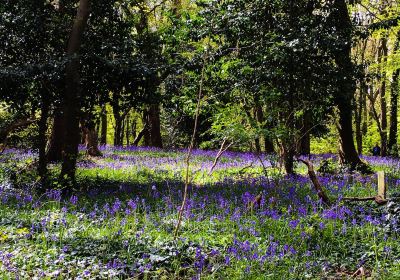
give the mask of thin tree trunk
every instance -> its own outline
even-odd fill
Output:
[[[136,119],[133,119],[131,126],[131,129],[132,139],[136,139],[137,133],[136,131],[137,125]]]
[[[49,110],[50,106],[49,98],[45,92],[42,92],[41,110],[41,116],[39,122],[39,133],[38,137],[39,151],[38,174],[43,184],[46,180],[47,174],[47,159],[46,155],[47,133],[47,123],[49,114]],[[44,91],[45,89],[41,89]]]
[[[302,155],[309,155],[311,151],[310,144],[311,146],[311,138],[310,134],[311,126],[311,116],[309,111],[306,111],[303,116],[300,131],[300,141],[298,149],[298,153]]]
[[[397,128],[398,126],[398,122],[397,118],[398,112],[397,105],[398,107],[398,92],[399,88],[398,83],[400,73],[400,69],[396,69],[394,73],[393,73],[391,86],[390,111],[390,122],[389,137],[388,148],[390,155],[397,156],[398,156],[397,138],[398,132]]]
[[[381,145],[381,156],[386,156],[387,154],[387,113],[386,90],[386,76],[385,67],[386,67],[388,51],[387,46],[387,39],[385,36],[381,41],[381,50],[382,54],[381,57],[383,60],[381,83],[380,93],[381,115],[381,126],[382,130]]]
[[[356,135],[357,151],[360,156],[362,153],[362,143],[363,139],[362,130],[362,123],[363,109],[364,111],[363,104],[363,100],[365,92],[364,93],[365,87],[365,83],[363,80],[360,84],[359,94],[359,98],[357,104],[355,112],[355,121]]]
[[[115,123],[114,140],[114,146],[121,146],[122,144],[121,134],[122,130],[122,121],[123,121],[121,117],[114,114],[115,118]]]
[[[65,129],[63,113],[61,112],[59,108],[56,108],[54,114],[52,130],[48,147],[47,154],[47,158],[48,162],[58,162],[62,160],[63,142]]]
[[[262,114],[262,107],[260,113],[260,106],[258,106],[254,108],[254,116],[258,123],[257,122],[257,126],[261,126],[260,125],[262,122],[263,115]],[[261,150],[260,137],[258,136],[257,135],[254,141],[255,143],[255,148],[257,153],[261,153]]]
[[[125,128],[126,126],[126,131],[125,133],[127,146],[131,145],[130,144],[130,118],[129,113],[126,118],[126,123]]]
[[[76,164],[78,153],[78,149],[80,138],[79,126],[80,104],[80,64],[79,53],[84,33],[90,13],[90,0],[80,0],[79,5],[68,43],[67,54],[70,59],[66,68],[66,85],[63,103],[65,123],[66,130],[65,131],[62,168],[60,178],[75,182],[75,177]]]
[[[397,110],[398,102],[399,78],[400,72],[400,68],[398,68],[393,71],[392,77],[390,95],[390,124],[389,133],[388,150],[391,156],[398,156],[397,138],[398,136],[398,108]],[[400,45],[400,32],[398,32],[395,44],[393,51],[395,53],[399,51]]]
[[[123,119],[120,106],[119,105],[118,96],[114,96],[114,99],[112,104],[113,113],[115,122],[114,133],[114,146],[120,146],[122,145],[122,141],[121,137],[122,133],[122,125]]]
[[[101,115],[101,135],[100,142],[102,145],[106,145],[107,143],[107,113],[105,104],[102,108]]]

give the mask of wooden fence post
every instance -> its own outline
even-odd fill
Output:
[[[377,172],[378,180],[378,197],[379,195],[382,199],[386,199],[386,193],[387,191],[385,183],[385,176],[384,171],[379,171]]]

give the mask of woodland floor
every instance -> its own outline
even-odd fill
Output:
[[[349,277],[361,267],[365,278],[378,279],[400,279],[400,233],[397,229],[397,217],[388,216],[387,206],[378,207],[374,202],[348,203],[340,199],[346,196],[370,196],[376,194],[377,175],[365,176],[338,170],[334,155],[316,155],[311,158],[317,169],[322,160],[328,160],[331,174],[317,174],[335,204],[329,208],[321,205],[306,174],[305,165],[299,164],[296,168],[298,176],[286,177],[280,174],[274,157],[261,156],[261,160],[255,154],[228,152],[223,156],[212,174],[207,175],[217,152],[195,150],[191,167],[193,172],[188,201],[179,237],[175,242],[173,233],[179,207],[182,200],[185,151],[171,151],[143,148],[122,148],[103,147],[103,158],[81,157],[77,174],[79,189],[72,195],[62,199],[55,179],[53,189],[40,197],[32,193],[37,179],[34,173],[21,169],[35,159],[36,155],[28,151],[8,150],[0,157],[0,269],[1,279],[338,279]],[[384,170],[390,197],[396,197],[400,184],[400,161],[396,159],[365,157],[375,171]],[[249,211],[246,205],[262,192],[260,208]],[[51,164],[51,172],[55,178],[60,166]]]

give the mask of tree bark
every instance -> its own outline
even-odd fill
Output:
[[[91,156],[97,157],[102,156],[102,154],[98,146],[98,138],[97,136],[98,134],[93,123],[90,121],[83,127],[85,138],[85,143],[87,154]]]
[[[392,77],[390,95],[390,124],[389,133],[388,150],[391,156],[398,156],[397,138],[398,136],[398,122],[397,118],[398,112],[397,105],[398,107],[398,99],[399,81],[400,69],[398,68],[393,72]],[[398,52],[400,45],[400,31],[397,36],[393,52]]]
[[[122,146],[122,141],[121,137],[122,131],[122,122],[123,120],[121,116],[114,113],[115,121],[114,141],[114,146]]]
[[[84,33],[90,13],[90,0],[80,0],[75,20],[69,38],[67,50],[67,54],[70,59],[66,68],[66,86],[63,100],[65,132],[64,137],[63,160],[61,174],[60,176],[62,180],[66,179],[68,181],[75,182],[75,176],[76,164],[78,153],[78,149],[80,138],[79,124],[80,116],[80,65],[79,53]]]
[[[385,36],[381,41],[381,57],[383,60],[382,72],[380,93],[381,115],[381,126],[382,130],[381,139],[381,156],[386,156],[387,154],[387,113],[386,90],[386,75],[385,68],[387,61],[388,50],[387,45],[387,39]]]
[[[150,124],[148,115],[148,111],[146,108],[143,112],[143,126],[144,124],[143,132],[143,136],[142,136],[144,140],[144,146],[150,146]]]
[[[359,91],[359,98],[357,104],[357,108],[355,111],[355,121],[356,135],[357,151],[360,156],[362,154],[363,142],[363,121],[364,111],[366,111],[366,107],[364,107],[365,104],[364,99],[366,99],[368,88],[365,82],[366,81],[361,81]]]
[[[122,138],[122,124],[124,117],[119,104],[118,95],[114,95],[114,99],[112,103],[111,104],[113,111],[114,118],[115,122],[114,133],[114,146],[122,146],[123,139]]]
[[[60,110],[62,109],[56,108],[54,114],[52,130],[48,147],[47,152],[47,158],[48,162],[58,162],[62,160],[63,142],[65,129],[63,113]]]
[[[100,142],[102,145],[106,145],[107,143],[107,115],[106,108],[105,104],[102,108],[101,115],[101,135]]]
[[[353,169],[366,165],[360,159],[356,150],[353,139],[352,116],[352,102],[354,98],[355,88],[355,82],[353,77],[354,71],[354,67],[351,58],[352,24],[345,0],[335,0],[333,6],[334,10],[331,15],[331,19],[337,31],[341,41],[341,47],[335,51],[335,61],[343,77],[343,78],[338,84],[338,89],[335,100],[338,110],[338,126],[340,142],[340,153],[345,163],[350,164]]]
[[[298,154],[303,155],[309,155],[311,151],[310,146],[311,138],[310,134],[311,126],[311,117],[310,112],[306,111],[303,116],[300,131],[300,137],[298,145]]]
[[[128,114],[125,121],[126,121],[125,129],[126,133],[125,131],[126,141],[126,145],[129,146],[130,144],[130,134],[131,136],[130,129],[130,119],[129,114]]]
[[[45,92],[42,92],[41,103],[41,116],[39,122],[39,130],[38,141],[39,155],[38,170],[38,174],[41,179],[42,183],[44,183],[46,179],[47,175],[47,159],[46,155],[47,135],[47,128],[48,128],[47,124],[49,113],[50,103],[48,94]],[[44,91],[47,89],[42,89]]]

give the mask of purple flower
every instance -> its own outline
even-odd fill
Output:
[[[78,197],[74,195],[72,195],[70,199],[71,200],[69,200],[72,205],[76,205],[78,201]]]
[[[295,229],[298,225],[300,222],[299,220],[293,220],[289,222],[289,226],[291,229]]]

